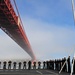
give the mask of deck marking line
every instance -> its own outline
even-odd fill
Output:
[[[51,71],[46,70],[46,72],[53,73],[55,75],[60,75],[56,73]]]
[[[29,74],[27,73],[0,73],[1,74],[9,74],[7,75],[12,74]]]
[[[39,71],[36,70],[36,72],[42,75],[43,73]]]

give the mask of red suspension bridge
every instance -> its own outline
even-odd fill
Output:
[[[16,15],[16,12],[15,12],[13,7],[11,3],[11,0],[0,0],[0,28],[9,36],[20,46],[30,55],[32,59],[35,59],[35,56],[33,52],[27,37],[25,32],[24,31],[23,25],[18,11],[17,6],[15,2],[15,0],[13,0],[14,2],[14,4],[18,13],[18,15]]]

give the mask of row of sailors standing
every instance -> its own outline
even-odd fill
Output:
[[[32,69],[32,62],[30,61],[27,63],[25,60],[23,63],[23,68],[22,67],[22,62],[16,63],[18,62],[13,62],[12,64],[12,61],[9,61],[8,64],[5,60],[3,63],[3,68],[2,69],[11,69],[11,68],[13,63],[13,68],[12,69],[17,69],[17,65],[18,65],[18,69],[27,69]],[[41,62],[39,60],[38,65],[38,69],[41,69]],[[33,69],[36,69],[36,62],[33,62]],[[0,63],[0,70],[1,68],[1,61]],[[7,67],[8,65],[8,68]],[[28,68],[27,67],[28,65]]]
[[[6,67],[7,63],[5,60],[3,63],[3,69],[7,69]],[[9,61],[8,64],[8,69],[11,69],[11,67],[12,61]],[[13,69],[16,69],[17,63],[18,62],[13,62]],[[22,69],[21,68],[22,63],[20,61],[18,64],[18,69]],[[26,69],[26,61],[24,61],[23,64],[23,69]],[[1,61],[0,63],[1,65]]]
[[[67,62],[66,62],[66,58],[65,57],[61,59],[57,59],[57,60],[50,60],[50,61],[47,61],[47,69],[51,69],[51,70],[57,70],[57,71],[60,71],[63,65],[65,66],[63,68],[62,70],[63,72],[68,72],[69,73],[71,72],[71,64],[70,64],[70,57],[67,59]],[[64,65],[64,63],[66,64]],[[65,62],[66,62],[66,63]]]
[[[64,63],[65,63],[65,64],[63,68],[62,70],[63,72],[67,72],[70,73],[71,71],[70,57],[69,55],[69,59],[68,57],[66,64],[65,62],[66,60],[66,58],[65,57],[61,59],[58,59],[46,61],[43,62],[43,68],[41,68],[42,64],[39,60],[39,62],[35,62],[34,60],[33,65],[32,62],[30,61],[27,63],[25,60],[23,63],[23,69],[26,69],[27,69],[27,65],[28,65],[28,69],[31,69],[32,69],[32,65],[33,67],[33,69],[37,69],[36,68],[36,64],[38,64],[38,69],[44,69],[55,70],[60,71]],[[21,66],[22,68],[22,62],[19,62],[18,65],[18,69],[22,69]],[[11,69],[11,64],[12,62],[10,60],[8,63],[8,69]],[[13,62],[13,70],[14,69],[16,69],[17,62]],[[7,62],[3,62],[3,69],[6,69]],[[74,60],[73,73],[75,73],[75,60]],[[0,61],[0,65],[1,67],[1,63]]]
[[[57,70],[59,71],[66,60],[66,58],[61,59],[63,60],[58,59],[60,60],[54,60],[44,61],[43,64],[43,68],[42,69],[46,69]],[[68,67],[68,72],[70,73],[71,72],[70,61],[70,57],[69,57],[66,64],[64,66],[63,71],[66,72],[67,72],[67,65]],[[30,61],[27,63],[25,60],[23,63],[23,69],[26,69],[27,69],[27,65],[28,65],[28,69],[30,69],[32,68],[32,62]],[[16,69],[17,67],[17,62],[13,62],[13,69]],[[22,69],[21,66],[22,68],[22,62],[19,62],[18,65],[18,69]],[[7,63],[6,61],[4,62],[3,63],[3,69],[7,69],[6,67]],[[11,69],[11,67],[12,61],[9,61],[8,64],[8,69]],[[37,64],[38,64],[38,69],[41,69],[41,63],[40,60]],[[33,69],[36,69],[36,63],[34,60],[33,65]],[[1,61],[0,64],[1,66]]]

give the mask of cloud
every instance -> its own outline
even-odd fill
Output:
[[[27,35],[32,47],[35,54],[37,58],[42,59],[57,58],[61,57],[68,56],[69,52],[70,52],[71,48],[73,48],[75,44],[74,41],[75,35],[73,34],[75,34],[74,30],[68,27],[63,27],[63,25],[61,26],[57,25],[44,22],[34,19],[25,17],[27,18],[23,20],[26,22],[24,22],[25,28]]]

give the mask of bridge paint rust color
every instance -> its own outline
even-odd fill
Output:
[[[11,0],[0,0],[0,28],[9,36],[20,46],[33,58],[31,59],[35,59],[35,56],[33,52],[27,37],[21,24],[19,18],[16,14],[10,1]]]

